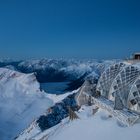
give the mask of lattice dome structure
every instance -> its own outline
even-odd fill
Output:
[[[126,108],[134,111],[138,113],[140,113],[140,66],[133,64],[122,62],[109,66],[104,72],[103,72],[98,82],[97,87],[97,91],[99,91],[102,96],[114,102],[114,108],[121,108],[118,106],[123,106],[123,108]],[[115,107],[116,106],[118,107]]]
[[[97,90],[101,92],[101,95],[108,98],[109,93],[111,85],[114,79],[121,70],[121,69],[128,64],[121,62],[120,63],[116,63],[110,66],[105,70],[104,71],[101,76],[98,82],[97,86]]]
[[[125,107],[128,107],[127,100],[128,100],[128,96],[132,87],[134,82],[136,81],[137,77],[139,77],[140,73],[140,68],[136,66],[130,65],[129,66],[125,66],[114,79],[109,92],[109,99],[114,100],[115,102],[115,98],[119,97],[120,98],[122,102]]]
[[[127,105],[128,103],[128,108],[130,108],[130,109],[139,113],[140,113],[140,75],[135,81],[132,86],[130,92],[128,96]]]

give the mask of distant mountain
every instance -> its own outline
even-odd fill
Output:
[[[77,60],[55,59],[40,59],[38,60],[32,60],[14,61],[0,61],[0,67],[6,67],[10,69],[12,69],[11,68],[23,73],[35,73],[38,81],[42,83],[49,82],[60,82],[73,81],[77,80],[81,77],[86,73],[87,75],[94,71],[98,74],[100,74],[104,69],[107,65],[109,65],[115,61],[106,61],[88,60]]]
[[[18,64],[18,70],[25,73],[36,72],[36,75],[39,82],[61,82],[75,80],[82,76],[85,73],[90,73],[92,70],[96,68],[96,63],[92,61],[87,61],[69,60],[65,60],[59,59],[61,60],[47,59],[43,59],[39,60],[36,60],[24,61]]]

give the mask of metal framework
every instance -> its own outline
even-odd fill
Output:
[[[115,64],[111,65],[107,68],[105,68],[100,77],[96,86],[95,86],[95,90],[91,90],[93,89],[93,85],[90,81],[85,81],[77,97],[77,98],[79,105],[87,104],[90,100],[92,104],[107,111],[119,121],[128,126],[130,126],[140,121],[140,63],[129,63],[125,61],[126,62],[113,63]]]
[[[127,102],[128,106],[128,108],[129,108],[134,111],[139,113],[140,115],[140,75],[135,81],[132,86],[129,93]]]
[[[104,71],[101,76],[98,82],[97,86],[97,90],[100,91],[101,95],[107,98],[108,98],[111,85],[113,81],[117,75],[122,69],[124,67],[128,64],[127,63],[119,62],[120,63],[116,63],[110,66],[105,70]]]
[[[137,65],[124,62],[118,62],[120,63],[116,63],[110,66],[106,69],[105,69],[103,73],[102,73],[97,85],[97,91],[100,91],[100,94],[104,97],[114,102],[115,106],[119,106],[121,103],[123,107],[124,107],[134,111],[138,113],[140,113],[140,67]],[[116,102],[117,100],[117,104]]]
[[[139,78],[140,72],[140,68],[134,65],[127,65],[129,66],[125,66],[118,74],[113,81],[113,82],[110,89],[109,94],[109,99],[113,100],[114,102],[116,99],[120,99],[124,107],[129,108],[130,106],[128,104],[129,101],[128,96],[132,95],[131,94],[131,90],[134,85],[133,85],[135,82],[137,78],[138,76]]]

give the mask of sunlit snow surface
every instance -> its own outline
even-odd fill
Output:
[[[101,110],[94,115],[94,116],[89,113],[89,108],[84,108],[84,109],[79,115],[81,119],[71,122],[63,127],[62,128],[62,129],[57,132],[53,133],[55,134],[48,140],[133,140],[138,140],[140,137],[139,128],[140,130],[140,124],[137,124],[131,127],[124,127],[120,125],[116,121],[115,119],[111,118],[109,118],[107,114],[103,111]]]
[[[43,132],[40,131],[39,127],[33,124],[21,135],[19,137],[17,140],[24,140],[32,138],[32,139],[37,140],[42,140],[42,138],[49,140],[96,140],[138,140],[140,137],[139,128],[140,130],[140,124],[137,124],[131,127],[127,127],[120,124],[113,118],[109,117],[109,114],[102,110],[99,110],[94,116],[92,113],[92,107],[87,107],[83,106],[77,114],[78,115],[80,119],[75,120],[73,121],[69,121],[69,118],[64,119],[61,123]],[[31,131],[30,132],[30,133],[27,132]]]
[[[137,124],[131,127],[125,127],[121,126],[117,123],[115,119],[107,117],[109,116],[107,115],[106,115],[104,111],[100,110],[97,114],[93,116],[88,112],[89,110],[90,109],[86,110],[86,113],[85,113],[83,109],[83,112],[79,113],[79,115],[81,119],[73,121],[66,125],[61,129],[59,133],[56,132],[49,140],[89,140],[129,140],[136,140],[140,138],[139,127],[140,129],[140,124]],[[87,108],[83,108],[85,109]]]
[[[25,74],[4,68],[0,68],[0,140],[11,140],[27,127],[34,119],[38,117],[44,112],[45,112],[48,107],[50,107],[53,103],[50,99],[46,97],[45,93],[40,91],[40,86],[36,79],[36,77],[32,74]]]

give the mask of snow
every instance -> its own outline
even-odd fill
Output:
[[[53,94],[47,94],[47,97],[53,101],[55,103],[57,103],[61,101],[68,96],[72,94],[77,92],[79,89],[78,89],[76,90],[75,90],[71,92],[67,92],[63,94],[59,95]]]
[[[37,140],[38,140],[38,138],[42,137],[43,134],[43,136],[47,134],[45,133],[49,134],[47,133],[49,132],[53,133],[51,132],[55,130],[53,129],[58,129],[59,125],[57,125],[43,132],[41,130],[37,124],[36,123],[36,119],[27,129],[20,134],[16,140],[24,140],[33,138]],[[53,101],[54,103],[58,103],[60,102],[68,96],[78,91],[79,89],[76,90],[71,92],[68,92],[64,94],[59,95],[51,94],[47,94],[47,97]],[[46,112],[48,111],[44,112],[44,114],[48,113]],[[64,122],[65,122],[65,118],[64,120],[61,121]],[[62,124],[63,126],[63,123]]]
[[[92,112],[92,108],[93,110],[94,106],[88,107],[90,106],[82,106],[80,110],[76,113],[79,117],[79,119],[72,121],[69,120],[69,118],[64,119],[60,124],[49,129],[44,131],[41,133],[38,127],[39,126],[37,126],[33,128],[31,133],[24,133],[24,135],[22,135],[16,140],[24,140],[32,138],[35,140],[46,140],[44,139],[51,140],[98,140],[133,140],[138,140],[140,136],[139,130],[140,128],[140,124],[135,124],[134,126],[128,127],[124,126],[111,117],[110,118],[108,113],[100,109],[99,110],[96,114],[93,115]]]
[[[64,127],[53,135],[49,140],[94,140],[119,140],[136,140],[140,138],[140,132],[139,134],[140,124],[137,124],[131,127],[125,127],[118,124],[115,119],[108,117],[109,116],[105,112],[101,110],[94,115],[94,116],[90,113],[89,108],[84,107],[83,109],[84,110],[77,114],[80,116],[80,119],[75,121],[71,122]]]
[[[11,140],[27,127],[32,121],[38,117],[50,107],[53,103],[46,95],[46,93],[40,91],[40,86],[35,77],[34,74],[25,74],[21,73],[8,69],[4,68],[0,68],[0,119],[0,139],[3,140]]]
[[[5,68],[16,71],[18,70],[12,65],[8,65],[3,68]]]
[[[140,61],[137,62],[133,65],[136,66],[139,68],[140,68]]]

